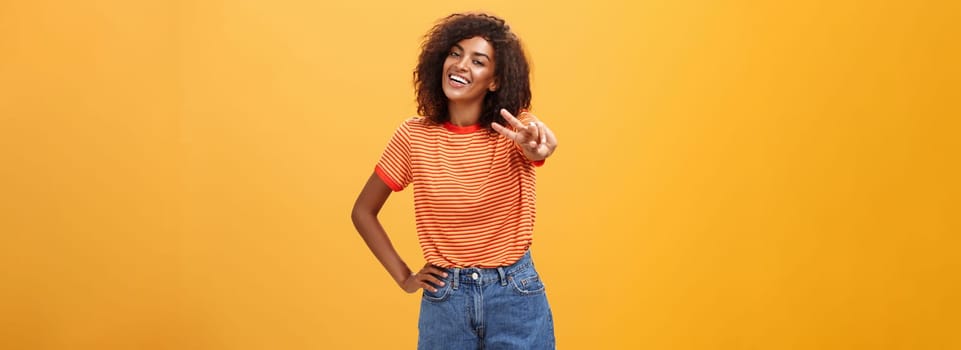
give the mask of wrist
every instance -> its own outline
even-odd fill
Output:
[[[543,165],[548,156],[541,156],[537,154],[525,152],[525,156],[532,164],[536,166],[540,166]]]
[[[405,284],[410,278],[410,277],[414,275],[414,273],[405,265],[402,272],[394,277],[395,281],[397,285],[403,288]]]

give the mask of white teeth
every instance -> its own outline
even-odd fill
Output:
[[[461,77],[454,75],[449,75],[449,77],[450,79],[465,85],[469,82],[465,79]]]

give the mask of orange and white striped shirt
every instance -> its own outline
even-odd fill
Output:
[[[522,257],[531,244],[535,217],[535,168],[544,162],[531,162],[512,140],[477,125],[461,127],[449,123],[437,124],[421,117],[414,117],[403,122],[394,134],[375,168],[376,174],[394,191],[401,191],[410,184],[414,185],[415,216],[419,240],[426,262],[443,267],[479,267],[488,268],[509,265]],[[517,117],[525,125],[536,119],[528,113],[523,113]]]

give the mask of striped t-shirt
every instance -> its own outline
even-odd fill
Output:
[[[488,268],[508,265],[521,258],[531,244],[535,215],[535,167],[543,163],[529,161],[516,144],[508,138],[477,125],[461,127],[449,123],[437,124],[421,117],[414,117],[403,122],[394,134],[375,168],[375,172],[395,192],[413,184],[416,225],[420,244],[426,261],[440,267],[481,267]],[[525,125],[536,119],[527,112],[517,116]]]

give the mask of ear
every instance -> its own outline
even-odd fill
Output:
[[[489,91],[491,92],[495,92],[498,88],[498,85],[496,81],[492,81],[489,87]]]

